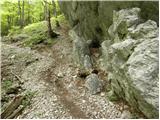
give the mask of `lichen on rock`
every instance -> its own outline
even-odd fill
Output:
[[[116,42],[112,44],[106,47],[105,48],[106,42],[102,43],[102,48],[105,60],[107,60],[108,64],[106,64],[106,68],[110,75],[112,89],[118,96],[126,100],[132,106],[137,110],[140,110],[145,115],[149,118],[158,118],[158,106],[159,108],[158,101],[159,94],[158,91],[159,87],[158,86],[158,32],[158,28],[155,21],[149,20],[144,23],[139,23],[138,26],[136,22],[134,22],[133,27],[129,25],[129,27],[126,23],[123,27],[127,28],[127,35],[121,41],[117,31],[118,33],[118,27],[114,29],[115,28],[109,28],[113,30],[119,39],[119,42],[114,40],[116,38],[113,38],[114,42]],[[125,12],[129,13],[132,15],[136,15],[131,12],[132,11],[137,12],[138,15],[139,10],[136,11],[134,7],[133,9],[126,10],[122,10],[118,12],[114,12],[118,17],[118,14],[126,14],[122,12]],[[113,19],[113,25],[111,26],[117,25],[117,21],[115,20],[123,21],[118,19]],[[122,17],[124,22],[129,22],[130,24],[130,21],[128,21]],[[133,21],[133,19],[130,20]]]

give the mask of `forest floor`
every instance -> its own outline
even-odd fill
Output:
[[[31,100],[29,105],[23,110],[22,114],[17,117],[19,118],[25,118],[29,119],[38,118],[71,118],[108,118],[106,119],[113,118],[111,119],[118,118],[130,118],[131,116],[129,111],[129,107],[122,102],[117,103],[113,103],[108,100],[106,96],[105,90],[100,93],[92,96],[84,85],[85,79],[77,77],[78,69],[73,63],[72,56],[72,41],[68,35],[68,30],[62,28],[57,31],[61,34],[56,40],[55,44],[50,47],[40,44],[37,48],[33,50],[29,48],[25,48],[19,47],[17,43],[11,44],[2,43],[1,47],[2,51],[2,84],[10,75],[10,80],[11,79],[16,76],[11,75],[11,71],[15,73],[24,82],[20,87],[24,89],[22,93],[29,91],[34,94]]]

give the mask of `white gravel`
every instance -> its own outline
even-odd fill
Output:
[[[95,95],[91,95],[84,85],[84,81],[76,77],[76,72],[77,68],[72,65],[73,62],[71,58],[71,44],[68,42],[63,43],[62,40],[53,47],[51,51],[50,56],[41,55],[34,51],[34,52],[29,49],[19,48],[15,46],[7,45],[3,45],[1,49],[4,49],[4,56],[8,55],[4,60],[10,58],[15,59],[17,55],[30,55],[31,58],[38,58],[39,60],[31,64],[24,68],[21,72],[21,77],[24,81],[23,87],[29,91],[36,92],[31,102],[31,105],[26,108],[23,112],[18,118],[33,119],[53,119],[60,118],[58,119],[83,118],[103,118],[110,119],[119,118],[124,117],[122,118],[128,117],[129,111],[125,112],[125,115],[121,116],[123,111],[119,110],[119,104],[114,104],[107,99],[105,92]],[[21,69],[21,66],[15,63],[15,70]],[[22,59],[18,59],[18,61],[14,61],[17,63]],[[63,58],[60,57],[63,55]],[[23,56],[22,57],[23,60]]]

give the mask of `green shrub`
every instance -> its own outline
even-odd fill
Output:
[[[32,35],[40,33],[45,33],[47,30],[47,25],[46,21],[41,21],[43,22],[34,23],[29,25],[25,27],[24,28],[22,32],[29,35]]]
[[[26,91],[24,100],[22,101],[22,105],[25,107],[31,104],[31,100],[34,96],[36,93],[37,92]]]
[[[16,34],[20,34],[21,32],[21,30],[19,26],[12,26],[10,30],[9,31],[8,37],[9,36],[11,36]]]
[[[7,79],[9,80],[6,80],[2,81],[2,89],[6,90],[10,88],[12,86],[13,82],[14,81]]]
[[[29,37],[29,38],[24,41],[23,45],[26,46],[32,47],[37,44],[41,43],[48,38],[44,35],[46,34],[40,33],[42,34],[36,34],[34,35]]]

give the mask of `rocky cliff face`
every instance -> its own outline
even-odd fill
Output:
[[[96,41],[108,39],[108,30],[107,32],[108,27],[112,24],[113,20],[112,19],[113,14],[113,10],[118,10],[126,8],[134,7],[138,7],[141,8],[141,12],[140,14],[142,19],[140,20],[145,21],[149,19],[156,20],[154,21],[158,22],[158,2],[143,2],[145,1],[139,2],[125,2],[99,1],[91,1],[93,2],[85,1],[80,1],[82,2],[74,1],[71,2],[67,1],[62,1],[60,2],[59,2],[61,9],[68,20],[72,27],[76,27],[75,30],[78,35],[83,36],[86,40],[90,39]]]
[[[158,72],[158,29],[156,21],[158,21],[158,2],[98,2],[94,2],[60,2],[60,6],[66,17],[73,28],[70,32],[70,36],[72,37],[74,45],[73,49],[74,53],[75,62],[86,69],[92,69],[93,65],[93,61],[91,57],[90,48],[100,48],[102,52],[102,60],[101,65],[108,73],[108,78],[111,82],[112,90],[108,93],[110,98],[115,97],[122,98],[128,102],[132,106],[137,110],[143,112],[146,117],[151,118],[158,118],[159,99]]]
[[[117,12],[115,11],[113,15],[113,24],[109,28],[109,32],[112,39],[111,40],[107,40],[102,43],[102,49],[104,57],[103,62],[104,66],[109,73],[108,77],[111,81],[112,90],[110,98],[115,95],[126,100],[131,105],[136,109],[141,111],[149,118],[153,118],[158,117],[158,99],[159,95],[158,90],[159,90],[158,83],[158,28],[156,22],[149,20],[144,23],[139,24],[138,22],[139,18],[138,13],[139,15],[140,9],[138,8],[129,9],[121,10]]]

